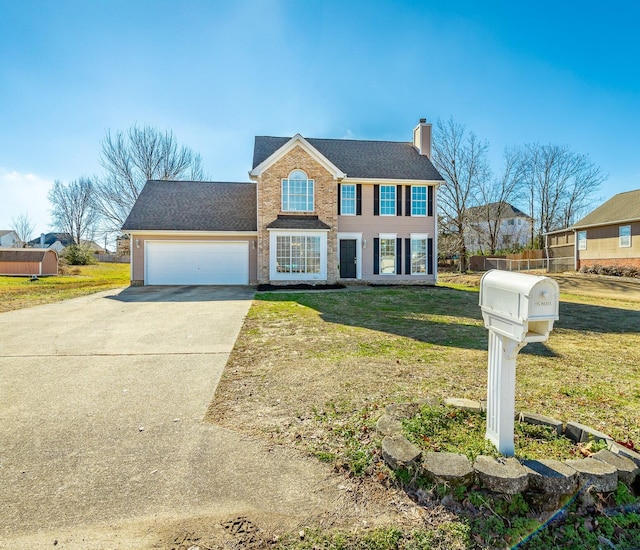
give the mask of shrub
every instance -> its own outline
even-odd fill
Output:
[[[589,274],[594,274],[611,276],[635,278],[640,278],[640,269],[633,266],[625,265],[609,265],[609,266],[597,264],[594,264],[590,266],[582,266],[580,269],[580,273]]]
[[[88,247],[74,244],[71,244],[65,248],[61,255],[62,258],[70,265],[89,265],[97,263],[95,256],[91,250]]]

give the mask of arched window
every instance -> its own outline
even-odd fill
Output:
[[[307,174],[303,170],[296,169],[291,172],[288,178],[282,180],[282,211],[297,212],[314,212],[314,180],[308,178]]]

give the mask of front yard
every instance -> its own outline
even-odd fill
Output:
[[[276,444],[292,446],[333,465],[334,469],[383,487],[398,487],[402,481],[382,464],[374,425],[386,404],[430,397],[464,397],[477,400],[486,398],[487,336],[479,310],[477,288],[456,285],[420,288],[366,288],[347,291],[259,293],[249,313],[211,405],[207,418],[221,425],[260,436]],[[562,295],[559,320],[547,344],[530,344],[518,355],[516,408],[589,425],[622,441],[640,443],[640,305],[639,301],[574,295]],[[491,545],[491,537],[473,541],[467,531],[464,547]],[[463,544],[459,535],[442,544]]]
[[[70,266],[65,269],[66,274],[50,277],[43,277],[34,282],[26,277],[12,277],[0,276],[0,313],[32,306],[60,301],[101,291],[128,286],[130,278],[130,264],[112,263],[99,263],[95,265],[81,266]]]

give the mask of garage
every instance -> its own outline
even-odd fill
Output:
[[[145,241],[145,285],[247,285],[249,281],[249,245],[247,241]]]

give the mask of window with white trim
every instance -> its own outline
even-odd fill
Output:
[[[356,184],[342,184],[340,187],[341,196],[340,197],[340,215],[356,215]]]
[[[306,173],[301,170],[293,170],[287,179],[282,179],[282,211],[291,212],[314,212],[314,180],[308,178]]]
[[[427,186],[411,186],[411,216],[427,216]]]
[[[310,236],[308,235],[292,236],[287,235],[276,237],[276,259],[277,265],[276,269],[278,273],[301,274],[320,274],[320,243],[321,239],[319,235]]]
[[[427,273],[427,235],[415,235],[411,234],[411,275],[423,275]]]
[[[396,185],[380,185],[380,215],[385,216],[396,216]]]
[[[619,247],[625,247],[623,248],[631,247],[631,225],[619,226]]]
[[[384,238],[380,237],[380,247],[379,256],[380,268],[379,270],[380,274],[388,274],[392,275],[396,273],[396,238]]]
[[[587,231],[578,231],[577,236],[577,244],[578,250],[586,250],[587,248]]]

